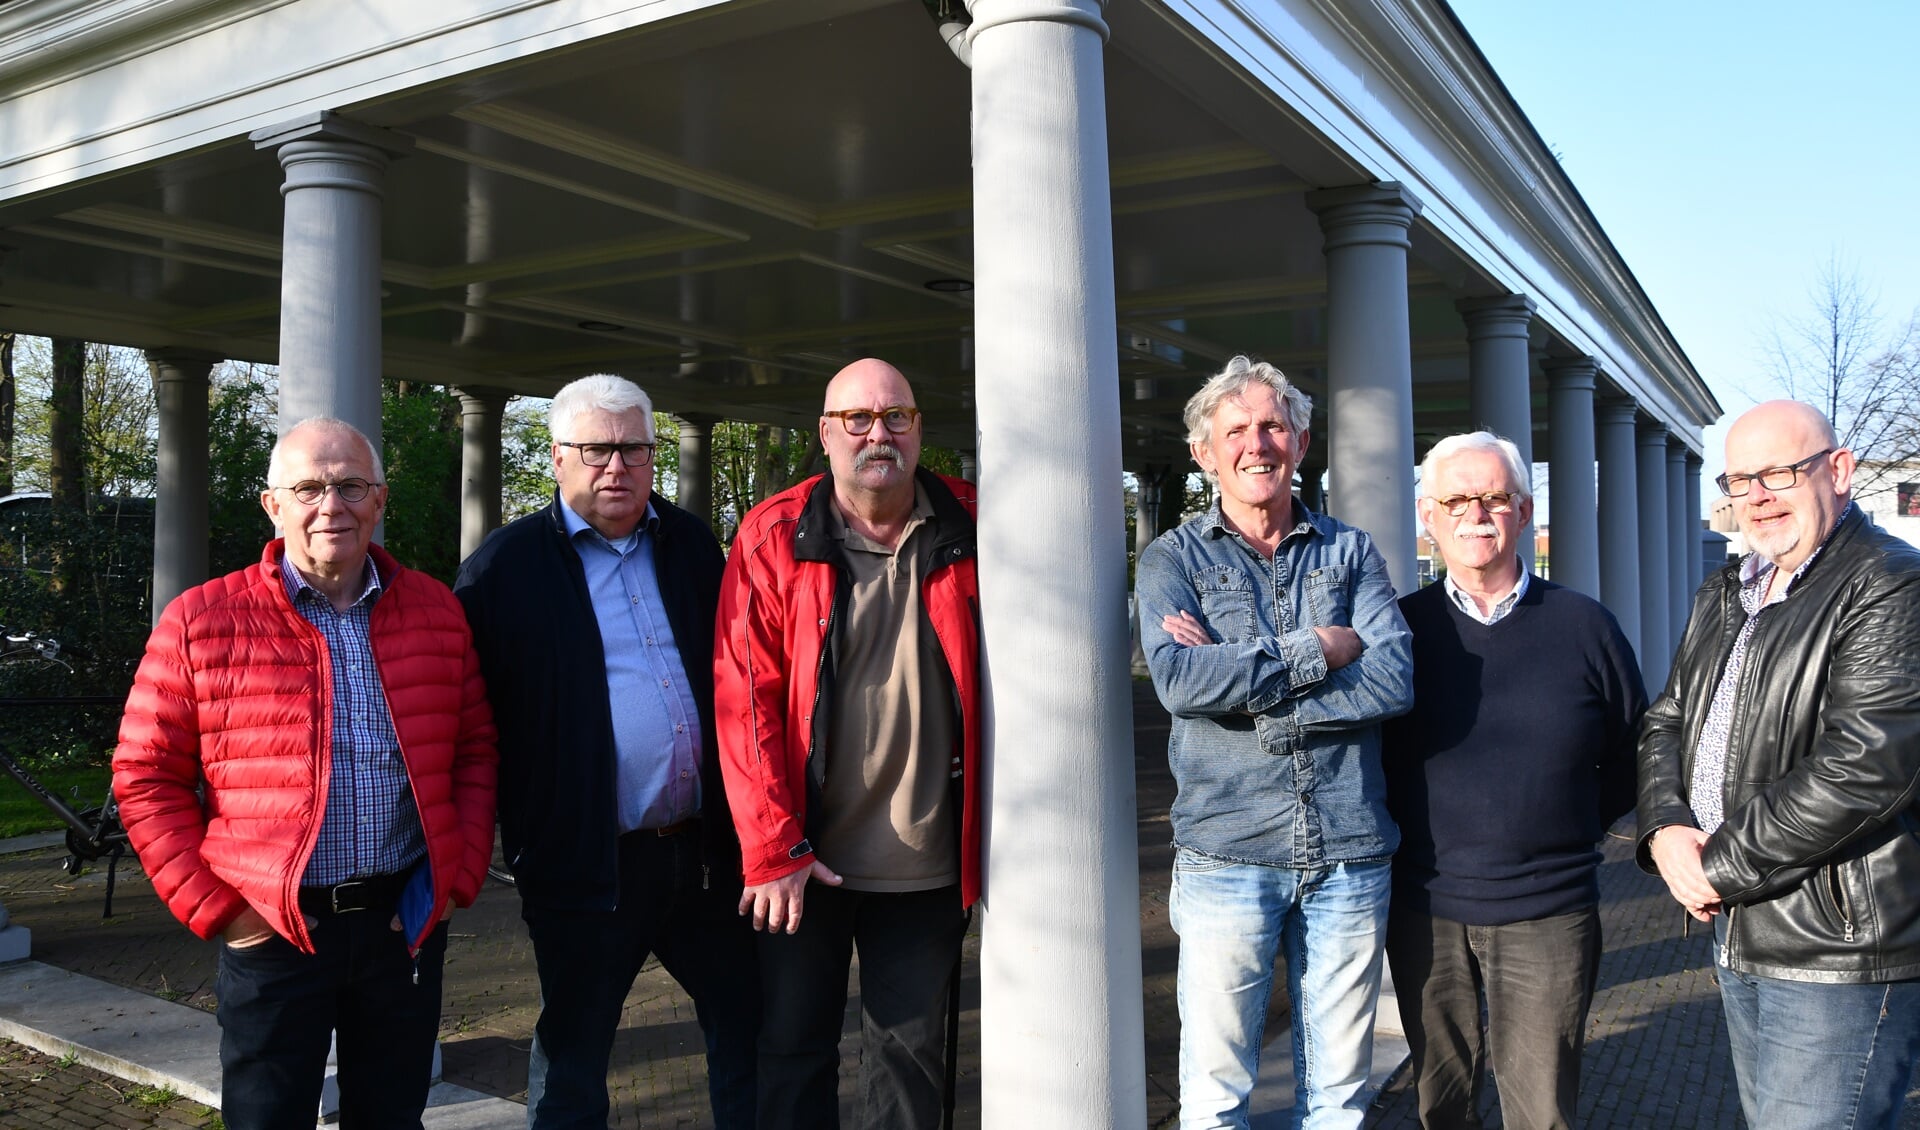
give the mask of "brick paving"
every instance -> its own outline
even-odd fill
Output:
[[[12,1041],[0,1040],[0,1128],[7,1130],[135,1130],[142,1127],[157,1130],[223,1130],[217,1110],[158,1089],[135,1085],[73,1062],[61,1060]]]
[[[1579,1125],[1594,1128],[1685,1127],[1704,1130],[1742,1126],[1704,935],[1680,935],[1680,916],[1659,882],[1633,866],[1626,839],[1612,839],[1601,874],[1606,949],[1588,1039]],[[33,957],[48,964],[211,1010],[217,950],[186,933],[160,905],[137,867],[123,865],[113,920],[100,919],[103,878],[98,869],[72,880],[60,872],[58,848],[0,856],[0,898],[16,921],[33,929]],[[491,884],[475,907],[454,917],[449,947],[442,1035],[445,1078],[476,1090],[523,1101],[527,1053],[538,1002],[530,949],[511,889]],[[1168,844],[1167,810],[1174,794],[1164,755],[1169,721],[1144,684],[1135,684],[1135,703],[1148,1124],[1156,1130],[1175,1121],[1178,1020],[1173,984],[1177,944],[1167,920]],[[709,1124],[698,1033],[689,1001],[653,962],[630,993],[614,1053],[612,1126],[624,1127],[703,1127]],[[0,1126],[87,1130],[100,1127],[211,1125],[210,1117],[175,1109],[153,1114],[97,1101],[62,1098],[92,1079],[84,1068],[48,1069],[55,1062],[17,1045],[0,1044]],[[971,937],[964,974],[958,1126],[979,1126],[977,937]],[[1388,1130],[1417,1126],[1410,1093],[1388,1091],[1368,1118],[1367,1127]],[[850,992],[842,1087],[842,1110],[851,1113],[857,1073],[857,983]],[[1275,1000],[1273,1054],[1285,1054],[1285,1000]],[[1920,1096],[1916,1093],[1902,1130],[1920,1130]],[[1501,1127],[1495,1090],[1489,1087],[1487,1126]],[[97,1076],[122,1092],[128,1085]]]

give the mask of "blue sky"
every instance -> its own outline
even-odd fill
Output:
[[[1775,393],[1762,350],[1780,319],[1806,315],[1810,289],[1831,257],[1856,271],[1889,324],[1920,310],[1920,82],[1912,54],[1920,36],[1920,4],[1839,0],[1833,4],[1624,0],[1451,0],[1453,9],[1564,168],[1730,418]],[[1720,469],[1724,424],[1707,432],[1707,479]]]

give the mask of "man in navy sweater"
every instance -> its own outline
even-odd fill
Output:
[[[1608,610],[1590,597],[1529,575],[1516,550],[1532,513],[1528,470],[1513,443],[1484,431],[1447,437],[1434,445],[1422,466],[1419,514],[1446,568],[1445,578],[1399,601],[1414,638],[1414,711],[1387,724],[1383,741],[1388,805],[1403,834],[1395,859],[1387,950],[1410,1045],[1423,1127],[1478,1127],[1480,1090],[1489,1063],[1498,1082],[1504,1124],[1515,1130],[1574,1126],[1584,1027],[1602,949],[1597,904],[1597,840],[1634,804],[1634,742],[1647,699],[1631,646]],[[1483,994],[1488,1018],[1484,1039],[1480,1021]]]

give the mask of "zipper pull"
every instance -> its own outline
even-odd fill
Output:
[[[701,890],[709,890],[710,869],[709,865],[703,862],[701,866],[702,876]]]
[[[417,987],[420,983],[419,958],[417,952],[413,958],[412,984]]]
[[[1844,940],[1851,944],[1855,939],[1855,925],[1850,919],[1845,923]]]

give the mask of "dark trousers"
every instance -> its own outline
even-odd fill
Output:
[[[1513,1130],[1573,1127],[1578,1095],[1585,1022],[1597,978],[1602,942],[1597,907],[1553,917],[1494,926],[1473,926],[1402,909],[1397,900],[1390,913],[1386,948],[1409,1042],[1421,1123],[1428,1130],[1480,1127],[1479,1100],[1489,1061],[1499,1090],[1503,1124]],[[1485,996],[1486,1030],[1481,1029],[1481,996]]]
[[[862,1126],[892,1130],[931,1130],[939,1125],[942,1112],[948,996],[968,921],[956,886],[908,893],[860,893],[813,883],[807,887],[800,929],[794,934],[757,934],[766,1010],[759,1044],[760,1128],[837,1128],[839,1049],[851,957],[858,948],[863,1023],[861,1072]]]
[[[663,837],[647,829],[623,835],[619,842],[619,906],[611,912],[559,910],[523,903],[543,999],[528,1070],[529,1125],[537,1130],[607,1126],[610,1106],[607,1083],[610,1055],[628,994],[645,960],[652,953],[693,999],[706,1050],[709,1093],[717,1130],[747,1130],[754,1122],[756,1040],[759,1027],[760,996],[752,930],[738,912],[739,885],[704,875],[697,829]]]
[[[439,1019],[447,928],[442,924],[431,935],[416,960],[408,954],[406,936],[391,928],[392,912],[369,910],[320,916],[311,933],[317,953],[306,955],[282,937],[240,950],[222,944],[217,975],[217,1019],[221,1028],[222,1116],[230,1130],[312,1130],[317,1119],[330,1038],[336,1034],[341,1130],[419,1129],[430,1083],[432,1057]]]

